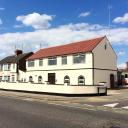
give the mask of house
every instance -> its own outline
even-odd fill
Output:
[[[77,42],[63,45],[41,49],[29,57],[26,62],[26,69],[27,67],[26,76],[26,81],[34,83],[46,83],[50,85],[62,85],[81,86],[85,86],[96,85],[105,84],[108,88],[112,88],[116,86],[117,78],[117,57],[109,41],[106,36],[102,37],[101,37],[93,39]]]
[[[119,85],[128,85],[128,62],[126,62],[126,68],[122,69],[119,69],[118,71],[118,75]]]
[[[21,71],[22,73],[22,74],[26,72],[26,59],[32,55],[33,54],[32,52],[26,53],[22,53],[22,50],[16,50],[15,53],[15,55],[5,57],[5,58],[0,61],[0,81],[13,82],[19,81],[21,78],[20,79],[21,75]],[[25,79],[24,80],[25,82]]]

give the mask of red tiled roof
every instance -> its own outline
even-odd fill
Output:
[[[68,54],[81,53],[91,52],[103,39],[105,37],[99,37],[101,38],[97,38],[83,41],[72,43],[64,45],[52,47],[43,49],[41,49],[34,54],[27,59],[30,60],[42,58],[57,56],[68,55]]]

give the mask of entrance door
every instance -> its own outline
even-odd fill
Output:
[[[55,84],[55,73],[48,73],[48,80],[49,84]]]
[[[114,88],[115,80],[114,79],[114,75],[112,73],[110,76],[110,87],[113,88]]]

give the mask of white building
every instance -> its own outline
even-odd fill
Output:
[[[25,74],[26,70],[26,59],[29,57],[33,54],[32,52],[26,53],[22,53],[22,51],[20,50],[16,50],[15,53],[15,55],[5,57],[5,58],[0,61],[0,82],[2,81],[11,82],[15,82],[21,80],[21,78],[20,80],[21,75]]]
[[[104,83],[109,87],[114,87],[117,80],[117,58],[115,53],[110,43],[106,37],[107,36],[103,37],[102,37],[84,41],[53,47],[42,49],[38,51],[27,59],[27,70],[25,75],[23,77],[22,74],[20,79],[25,79],[30,82],[37,83],[46,83],[54,85],[63,85],[65,84],[70,85],[74,85],[78,86],[81,85],[85,86],[90,85],[98,85],[102,83]]]

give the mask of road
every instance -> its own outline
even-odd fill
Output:
[[[4,97],[5,96],[0,96],[0,128],[128,128],[128,115],[126,114],[120,114],[112,112],[108,112],[97,110],[91,110],[78,108],[71,106],[73,107],[67,106],[63,106],[52,104],[34,101],[31,99],[19,99]]]

